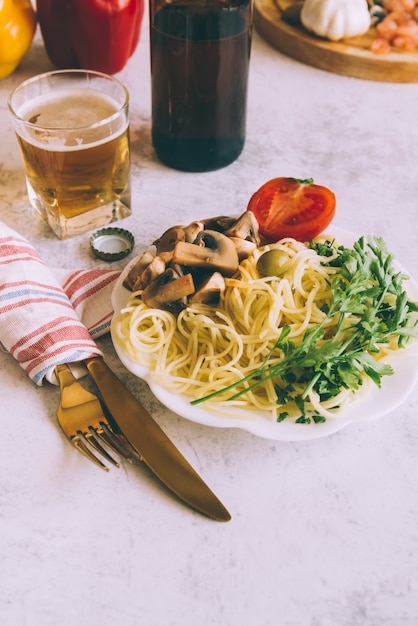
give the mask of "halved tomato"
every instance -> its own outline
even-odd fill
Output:
[[[313,179],[302,180],[288,177],[278,177],[267,182],[255,192],[248,203],[247,210],[253,212],[259,224],[259,231],[267,243],[273,242],[285,237],[291,237],[300,241],[307,241],[319,235],[331,222],[335,214],[336,202],[334,193],[326,187],[314,183]]]

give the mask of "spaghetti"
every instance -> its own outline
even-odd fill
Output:
[[[291,418],[301,414],[294,402],[278,404],[277,389],[278,380],[272,379],[234,399],[230,399],[246,383],[240,382],[264,363],[273,366],[285,358],[281,350],[272,351],[285,325],[290,328],[289,338],[297,346],[308,329],[325,321],[324,309],[331,304],[330,279],[339,270],[330,266],[331,256],[323,257],[303,243],[290,239],[284,239],[279,242],[257,249],[253,255],[241,263],[238,278],[226,278],[226,288],[218,307],[201,304],[190,304],[176,316],[170,312],[148,307],[141,301],[141,291],[133,293],[126,306],[113,322],[113,337],[134,361],[150,371],[153,381],[171,391],[188,396],[192,399],[202,398],[236,384],[234,390],[205,401],[205,409],[217,411],[228,399],[228,406],[249,410],[261,410],[274,421],[285,411]],[[257,269],[257,261],[264,252],[274,249],[282,252],[284,273],[279,277],[275,276],[260,278]],[[354,392],[344,389],[339,395],[324,403],[314,391],[310,391],[308,400],[311,410],[327,417],[335,414],[330,409],[345,403]],[[333,334],[333,320],[325,320],[326,333]]]

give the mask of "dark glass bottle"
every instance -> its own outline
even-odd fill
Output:
[[[154,147],[160,160],[173,168],[188,171],[207,171],[221,168],[233,162],[241,153],[245,140],[248,73],[251,43],[251,27],[252,19],[251,0],[176,0],[167,3],[163,0],[150,0],[151,75],[152,79],[152,138]]]

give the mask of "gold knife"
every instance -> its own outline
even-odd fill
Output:
[[[94,357],[85,361],[88,371],[96,384],[107,407],[115,422],[140,458],[162,482],[184,502],[201,513],[217,521],[229,521],[232,517],[224,506],[179,451],[157,423],[100,357]]]

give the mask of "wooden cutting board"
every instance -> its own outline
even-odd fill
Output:
[[[370,46],[376,35],[376,31],[373,27],[365,35],[337,42],[326,40],[309,33],[302,25],[292,26],[285,22],[282,18],[283,11],[298,0],[254,0],[254,25],[261,36],[277,49],[290,57],[309,65],[335,73],[363,79],[396,83],[418,83],[418,51],[410,52],[393,49],[390,53],[383,55],[378,55],[370,51]]]

